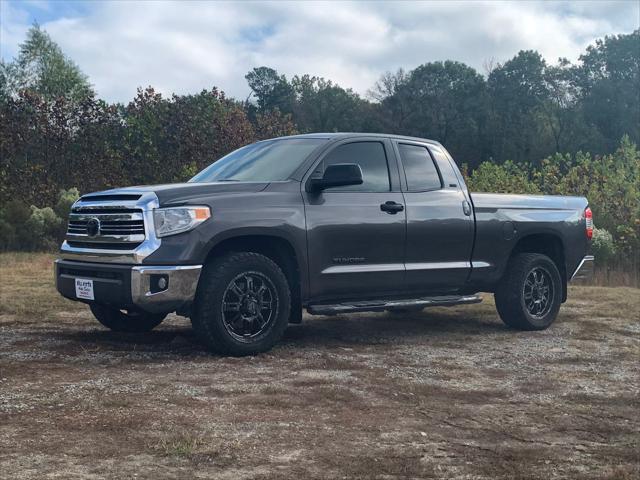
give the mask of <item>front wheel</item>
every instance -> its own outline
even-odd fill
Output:
[[[495,301],[497,310],[504,323],[511,327],[523,330],[542,330],[550,326],[556,318],[560,308],[563,288],[561,277],[557,267],[550,258],[542,254],[522,253],[515,256],[510,260],[507,270],[495,293]]]
[[[216,259],[205,267],[201,277],[193,307],[192,322],[196,334],[205,345],[215,352],[238,356],[251,355],[269,350],[281,337],[288,324],[291,306],[291,294],[287,279],[279,266],[270,259],[260,254],[249,252],[231,253]]]
[[[124,312],[116,308],[110,307],[106,305],[91,303],[90,308],[93,315],[101,324],[113,331],[133,333],[148,332],[160,324],[166,316],[166,314],[155,314],[144,312]]]

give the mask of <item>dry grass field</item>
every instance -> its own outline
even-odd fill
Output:
[[[194,339],[187,319],[172,316],[156,330],[146,335],[112,334],[93,320],[85,306],[59,298],[52,285],[51,255],[0,255],[0,477],[10,479],[45,478],[218,478],[227,479],[378,478],[382,479],[427,478],[555,478],[632,479],[640,476],[640,290],[628,288],[573,287],[556,323],[545,332],[517,332],[505,328],[496,315],[490,294],[481,305],[431,310],[406,316],[383,313],[305,318],[303,324],[289,327],[282,343],[271,352],[257,357],[225,358],[206,353]]]

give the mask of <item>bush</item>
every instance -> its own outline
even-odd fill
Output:
[[[58,200],[54,208],[56,215],[62,219],[66,220],[69,214],[73,203],[78,200],[79,196],[79,192],[77,188],[71,188],[67,190],[61,190],[59,193]]]
[[[591,247],[591,251],[596,258],[598,263],[605,264],[613,260],[616,254],[616,246],[612,234],[604,229],[594,228]]]
[[[59,238],[60,232],[64,225],[63,220],[59,218],[51,207],[39,208],[33,205],[31,208],[31,214],[25,225],[25,233],[20,240],[24,249],[33,250],[47,250],[54,249],[57,245],[57,241]]]
[[[468,178],[468,186],[471,191],[482,192],[511,193],[528,193],[535,194],[540,193],[539,187],[531,180],[528,171],[528,166],[521,166],[509,160],[502,165],[489,162],[483,162]]]
[[[12,200],[0,209],[0,249],[7,250],[52,250],[58,247],[64,238],[66,230],[66,223],[71,206],[79,197],[79,192],[75,187],[68,190],[60,190],[56,204],[52,207],[39,208],[35,206],[29,206],[18,200]]]

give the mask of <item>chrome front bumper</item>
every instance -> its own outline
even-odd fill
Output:
[[[151,312],[163,312],[172,311],[187,303],[191,303],[194,299],[201,271],[203,265],[194,265],[190,266],[134,266],[131,271],[131,290],[132,302],[140,309]],[[167,279],[167,288],[159,291],[152,291],[152,278],[162,277]]]
[[[595,258],[593,255],[588,255],[583,258],[578,266],[572,275],[569,281],[578,280],[587,280],[593,277],[594,272],[594,268]]]
[[[203,265],[169,266],[120,265],[82,262],[59,259],[55,261],[56,283],[57,290],[65,297],[75,301],[92,302],[77,298],[75,288],[75,278],[92,280],[93,284],[94,302],[110,305],[116,308],[125,309],[135,308],[154,313],[168,313],[183,308],[193,302]],[[166,284],[161,289],[159,281],[161,277]]]

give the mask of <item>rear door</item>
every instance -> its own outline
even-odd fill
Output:
[[[407,230],[405,263],[407,293],[433,294],[455,292],[464,284],[470,271],[470,258],[473,240],[473,222],[471,211],[450,163],[441,148],[433,145],[407,141],[396,141],[395,147],[400,160],[407,219]]]
[[[370,299],[401,292],[404,280],[405,213],[403,196],[400,190],[399,174],[392,144],[388,139],[377,137],[361,138],[339,142],[321,158],[310,173],[321,173],[327,165],[337,163],[354,163],[360,165],[363,175],[363,185],[337,187],[318,192],[310,193],[303,190],[307,228],[310,291],[313,301],[328,299]],[[396,205],[390,209],[384,205]]]

